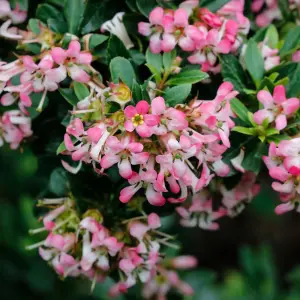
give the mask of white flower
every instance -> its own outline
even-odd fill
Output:
[[[107,21],[101,26],[101,30],[102,32],[107,31],[117,36],[123,42],[127,49],[134,47],[134,45],[130,39],[130,38],[124,25],[123,20],[124,12],[119,12],[114,16],[112,20]]]

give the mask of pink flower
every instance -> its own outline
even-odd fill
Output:
[[[142,100],[137,103],[136,107],[130,105],[125,108],[124,113],[127,119],[124,124],[125,129],[129,132],[133,132],[135,129],[141,137],[150,137],[152,134],[152,127],[158,124],[158,118],[153,115],[149,114],[148,114],[150,107],[146,100]]]
[[[32,135],[31,126],[31,119],[24,115],[24,113],[18,110],[12,110],[10,111],[6,111],[0,118],[0,146],[2,146],[4,142],[10,144],[11,149],[17,149],[24,138],[28,137]]]
[[[256,177],[254,173],[245,172],[240,182],[232,190],[228,190],[225,186],[221,185],[221,194],[223,195],[222,204],[227,208],[227,213],[231,218],[241,213],[245,207],[245,205],[251,201],[260,191],[260,186],[254,182],[256,182]]]
[[[90,65],[92,61],[92,57],[91,53],[84,51],[80,51],[81,47],[79,42],[75,40],[71,41],[67,50],[65,50],[59,47],[54,47],[51,51],[51,55],[55,63],[57,63],[64,72],[68,72],[69,75],[74,81],[86,83],[90,80],[90,77],[86,70]]]
[[[300,101],[296,98],[292,98],[286,99],[285,87],[281,85],[275,87],[274,91],[273,96],[267,91],[263,90],[258,93],[257,97],[259,101],[264,105],[264,109],[257,111],[254,115],[254,120],[257,124],[261,124],[266,118],[270,123],[275,120],[277,130],[283,130],[287,125],[287,118],[293,114],[299,109],[300,105]]]
[[[212,200],[209,196],[208,191],[203,191],[198,193],[193,196],[192,204],[188,209],[183,206],[176,208],[177,213],[183,218],[180,220],[180,224],[185,227],[195,227],[197,226],[203,229],[211,230],[215,230],[219,229],[219,224],[214,221],[226,215],[226,210],[221,208],[216,211],[213,210],[212,205]]]
[[[156,206],[163,206],[167,200],[163,197],[162,192],[157,191],[156,186],[155,188],[155,183],[157,179],[157,172],[153,169],[154,161],[151,157],[146,164],[145,168],[140,168],[139,173],[133,173],[132,177],[128,181],[131,185],[121,190],[119,198],[121,202],[125,203],[129,202],[134,195],[143,187],[145,187],[146,191],[145,195],[149,203]]]
[[[109,168],[114,164],[118,163],[119,173],[123,178],[128,179],[132,176],[133,171],[132,170],[131,165],[141,165],[146,163],[149,158],[150,154],[147,152],[142,152],[143,148],[142,144],[134,141],[133,137],[131,135],[127,135],[120,140],[114,136],[108,138],[105,145],[106,149],[105,151],[106,153],[101,160],[101,167],[105,169]]]

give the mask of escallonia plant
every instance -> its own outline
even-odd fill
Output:
[[[300,196],[300,150],[299,119],[300,33],[299,20],[300,4],[296,1],[253,1],[236,0],[228,1],[162,1],[126,0],[116,7],[108,0],[102,2],[77,0],[44,1],[33,11],[31,1],[4,1],[0,2],[0,37],[9,45],[7,53],[1,52],[0,71],[0,144],[15,150],[30,146],[39,157],[49,156],[54,159],[47,178],[50,182],[41,188],[38,205],[45,214],[41,217],[43,227],[31,230],[31,234],[41,234],[40,241],[26,248],[38,249],[40,256],[62,277],[83,277],[90,280],[92,289],[110,276],[114,281],[109,291],[110,297],[117,297],[136,285],[140,286],[142,298],[166,299],[170,288],[187,297],[193,295],[192,286],[180,279],[178,271],[197,267],[197,259],[181,253],[176,237],[167,233],[163,225],[166,216],[177,214],[181,226],[215,230],[219,229],[218,219],[237,216],[260,191],[260,182],[269,174],[273,181],[272,187],[279,195],[282,203],[277,206],[275,212],[281,214],[299,208]]]

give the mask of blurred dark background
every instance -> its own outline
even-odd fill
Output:
[[[209,232],[197,229],[182,229],[177,226],[175,217],[169,217],[166,223],[169,231],[178,233],[179,240],[184,241],[183,253],[196,255],[199,260],[199,269],[184,275],[186,280],[196,288],[196,295],[193,299],[205,300],[224,299],[300,299],[300,264],[300,245],[299,241],[300,229],[300,216],[296,213],[291,213],[280,217],[275,215],[273,211],[278,200],[265,183],[261,193],[241,215],[234,219],[224,219],[220,221],[220,230],[216,232]],[[48,182],[50,176],[47,172],[47,166],[53,168],[53,163],[58,163],[47,156],[38,159],[26,146],[20,150],[12,151],[4,147],[0,149],[0,279],[1,285],[0,294],[2,299],[107,299],[105,293],[111,283],[106,281],[103,285],[98,285],[91,296],[90,291],[90,283],[80,280],[60,280],[35,251],[26,251],[25,246],[39,241],[41,237],[29,236],[28,230],[39,226],[37,221],[35,209],[36,197]],[[140,299],[135,291],[122,298],[131,299]]]

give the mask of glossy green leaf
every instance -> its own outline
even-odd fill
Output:
[[[29,21],[28,25],[31,31],[36,34],[38,35],[40,32],[40,21],[37,19],[33,19],[32,17]]]
[[[230,103],[232,111],[243,121],[248,124],[250,124],[248,116],[248,112],[249,112],[245,105],[239,100],[239,99],[235,98],[231,100]]]
[[[164,95],[164,98],[166,102],[169,106],[176,106],[177,104],[181,104],[185,102],[186,99],[189,95],[191,91],[192,85],[190,84],[186,84],[178,86],[177,86],[167,89]]]
[[[151,52],[150,48],[148,48],[146,52],[146,59],[147,65],[155,68],[158,73],[161,73],[163,68],[163,60],[162,55],[158,54],[155,54]]]
[[[100,34],[92,34],[89,39],[89,49],[93,49],[103,43],[108,39],[108,36],[107,36]]]
[[[136,0],[136,3],[137,7],[142,14],[146,17],[148,17],[151,11],[157,6],[157,2],[154,0]]]
[[[49,18],[50,19],[63,20],[63,15],[57,8],[52,5],[48,4],[42,4],[38,6],[36,13],[36,17],[44,23],[47,24]]]
[[[65,196],[66,193],[69,185],[67,175],[67,171],[60,167],[61,168],[58,168],[54,169],[50,176],[49,185],[49,189],[51,192],[57,196]]]
[[[134,79],[136,79],[136,76],[133,68],[129,60],[126,59],[122,57],[116,57],[111,60],[110,65],[110,70],[113,82],[118,83],[120,79],[123,82],[131,89],[133,84]]]
[[[81,24],[83,20],[86,6],[86,1],[78,0],[66,0],[64,7],[64,11],[68,25],[68,27],[69,33],[77,35],[80,31]]]
[[[69,103],[73,106],[78,105],[76,104],[80,101],[79,100],[76,95],[73,89],[69,88],[60,88],[59,91],[60,93],[63,97]]]
[[[116,36],[112,34],[108,42],[107,50],[108,62],[109,62],[114,58],[120,56],[118,57],[130,58],[130,54],[121,40]]]
[[[165,52],[163,55],[162,60],[163,58],[163,64],[164,70],[165,72],[169,72],[175,59],[176,59],[176,50],[174,50],[170,52]]]
[[[230,54],[226,55],[220,55],[221,59],[222,69],[222,75],[224,79],[224,81],[228,81],[232,83],[237,91],[242,92],[243,92],[246,87],[246,76],[244,71],[241,65],[238,60],[234,55]]]
[[[299,64],[298,62],[297,67],[293,74],[290,74],[289,78],[289,82],[286,88],[287,90],[287,96],[290,97],[299,97],[300,95],[300,62]]]
[[[209,77],[208,74],[203,72],[198,69],[192,69],[186,68],[188,69],[182,69],[180,73],[173,76],[167,81],[167,84],[172,85],[192,84],[196,83],[208,78]]]
[[[223,6],[229,2],[231,0],[204,0],[200,2],[200,6],[208,8],[210,11],[215,12],[221,8]]]
[[[300,26],[298,26],[290,30],[285,38],[285,41],[282,48],[281,48],[279,52],[280,56],[284,56],[288,54],[292,51],[298,46],[300,45]]]
[[[233,131],[241,133],[247,135],[255,135],[256,133],[255,129],[251,128],[248,128],[239,126],[235,126],[232,130]]]
[[[76,95],[79,100],[83,100],[84,98],[88,97],[90,93],[88,88],[85,84],[78,82],[74,82],[74,90]]]
[[[256,42],[252,40],[249,40],[246,51],[245,56],[245,63],[246,67],[254,81],[256,82],[262,79],[264,75],[264,61]]]
[[[268,27],[266,34],[265,39],[267,43],[267,45],[271,48],[276,48],[278,44],[279,40],[279,35],[276,27],[272,24]]]

